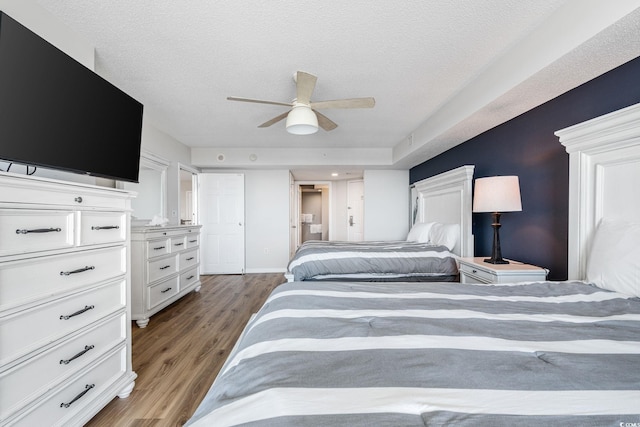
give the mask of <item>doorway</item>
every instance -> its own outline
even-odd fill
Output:
[[[304,242],[310,240],[330,240],[331,236],[331,224],[332,220],[331,201],[331,182],[320,182],[296,181],[292,183],[291,199],[291,206],[296,207],[290,211],[292,215],[291,224],[291,239],[290,256]]]

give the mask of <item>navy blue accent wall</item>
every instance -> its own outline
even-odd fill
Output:
[[[487,131],[411,169],[410,176],[411,183],[466,164],[475,165],[474,178],[498,175],[519,175],[523,211],[502,214],[500,236],[503,257],[537,265],[550,269],[549,280],[567,280],[568,242],[568,155],[553,132],[558,130],[640,102],[640,56],[501,125]],[[491,251],[493,233],[490,213],[473,213],[473,232],[475,236],[475,256],[489,256]]]

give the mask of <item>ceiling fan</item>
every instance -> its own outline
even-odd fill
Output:
[[[296,84],[296,99],[289,103],[237,97],[227,97],[228,100],[256,103],[278,105],[290,107],[289,111],[279,115],[258,126],[262,128],[270,126],[286,118],[286,128],[289,133],[300,135],[311,134],[317,132],[319,126],[326,131],[334,130],[338,125],[327,117],[317,111],[318,109],[339,108],[343,109],[354,108],[372,108],[375,104],[374,97],[344,99],[312,102],[311,97],[317,81],[317,77],[306,72],[298,71],[294,75],[294,80]]]

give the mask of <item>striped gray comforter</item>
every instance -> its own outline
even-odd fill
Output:
[[[579,282],[545,282],[510,285],[476,285],[433,283],[428,286],[412,283],[332,283],[296,282],[279,286],[255,316],[188,425],[193,426],[430,426],[453,425],[472,426],[604,426],[638,425],[640,421],[640,301]]]
[[[356,242],[311,240],[304,242],[298,249],[288,265],[288,271],[293,274],[295,281],[312,280],[385,281],[452,281],[458,279],[458,270],[455,255],[448,251],[446,247],[406,241],[372,241]]]

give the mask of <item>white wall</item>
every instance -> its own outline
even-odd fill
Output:
[[[364,240],[405,240],[408,232],[409,198],[409,170],[364,170]]]

